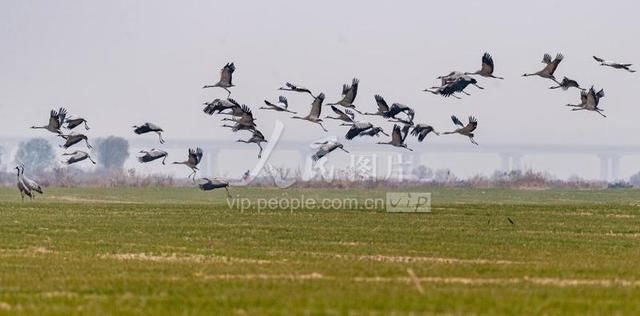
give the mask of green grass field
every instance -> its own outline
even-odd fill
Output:
[[[204,192],[188,188],[47,189],[46,195],[34,202],[20,202],[16,188],[0,188],[0,314],[305,314],[563,314],[640,314],[640,190],[549,190],[545,191],[460,189],[423,189],[433,193],[433,212],[429,214],[392,214],[379,210],[298,210],[240,211],[228,208],[224,191]],[[235,189],[231,193],[244,197],[353,197],[360,199],[385,196],[383,190],[269,189]]]

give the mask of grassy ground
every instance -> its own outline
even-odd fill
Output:
[[[223,191],[206,193],[187,188],[157,189],[47,189],[46,195],[34,202],[21,203],[14,188],[0,189],[0,314],[281,314],[286,313],[333,314],[391,313],[470,314],[640,314],[640,191],[628,190],[581,191],[577,190],[525,191],[515,190],[433,189],[433,212],[429,214],[390,214],[380,210],[311,209],[262,211],[229,209]],[[251,198],[274,197],[336,198],[346,196],[362,199],[384,197],[382,190],[323,190],[233,189],[232,195]]]

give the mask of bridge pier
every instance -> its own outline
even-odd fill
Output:
[[[501,159],[501,170],[505,172],[517,170],[521,170],[522,166],[521,167],[521,162],[523,154],[516,152],[500,152],[499,155]]]
[[[210,148],[206,150],[204,160],[203,166],[200,166],[200,172],[204,175],[209,176],[213,176],[215,171],[217,171],[217,167],[218,156],[220,151],[221,150],[217,149]]]
[[[621,156],[617,154],[610,154],[600,154],[598,155],[600,162],[600,179],[606,181],[614,181],[619,179],[619,174],[620,162]]]

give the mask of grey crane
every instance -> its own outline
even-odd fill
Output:
[[[329,141],[319,143],[315,143],[321,145],[314,155],[311,157],[313,161],[316,161],[324,157],[333,151],[337,149],[341,149],[343,151],[347,153],[349,153],[350,152],[343,148],[345,147],[341,143],[337,142]]]
[[[227,99],[216,99],[208,103],[204,103],[205,107],[203,110],[206,114],[212,115],[217,113],[219,114],[223,114],[237,116],[241,116],[242,112],[241,105],[233,99],[229,98]],[[227,110],[230,110],[230,112],[222,112]]]
[[[375,127],[372,123],[366,122],[354,122],[349,130],[345,136],[346,139],[349,140],[353,139],[358,136],[377,136],[381,133],[388,136],[381,127]]]
[[[82,124],[84,124],[85,130],[89,130],[90,129],[87,123],[86,119],[79,117],[77,118],[66,118],[65,121],[65,128],[71,130]]]
[[[327,119],[340,120],[348,123],[352,123],[354,120],[355,116],[353,112],[348,109],[346,109],[343,111],[339,109],[335,106],[331,104],[331,108],[337,115],[336,117],[330,116],[326,116],[325,119]]]
[[[22,181],[31,192],[36,192],[40,194],[43,194],[43,190],[41,186],[35,181],[24,175],[25,168],[23,164],[19,166],[21,170],[20,174]],[[35,198],[35,194],[33,194],[33,198]]]
[[[33,199],[33,194],[32,192],[27,186],[24,182],[21,176],[21,170],[20,166],[16,166],[15,168],[17,171],[17,188],[18,188],[21,195],[22,201],[24,202],[25,195],[29,197],[31,199]]]
[[[415,116],[415,111],[410,107],[403,104],[397,103],[393,103],[389,110],[382,116],[388,119],[392,118],[397,121],[389,120],[392,122],[400,122],[406,124],[413,125],[413,120]],[[407,120],[395,117],[401,113],[407,114]]]
[[[195,149],[189,148],[188,153],[188,158],[186,161],[178,162],[173,162],[173,164],[182,164],[188,167],[192,170],[192,174],[189,174],[188,178],[191,178],[193,175],[193,179],[195,182],[195,178],[197,170],[199,170],[197,167],[199,163],[200,163],[202,159],[203,153],[202,149],[198,147],[198,148]]]
[[[351,109],[361,114],[363,114],[359,110],[358,111],[353,103],[357,95],[359,83],[359,81],[357,78],[353,78],[351,85],[345,84],[343,85],[342,94],[342,99],[335,103],[330,103],[326,105],[340,105],[346,108]]]
[[[320,93],[314,100],[312,103],[310,113],[304,117],[294,116],[290,118],[295,119],[299,119],[304,120],[318,124],[323,130],[323,131],[327,132],[326,128],[322,124],[323,120],[319,118],[321,113],[322,104],[325,97],[324,93]]]
[[[449,132],[444,132],[445,135],[450,134],[458,134],[463,135],[469,137],[472,144],[479,145],[474,139],[474,135],[473,131],[477,128],[478,123],[476,118],[472,116],[469,117],[469,123],[465,126],[454,114],[450,117],[455,125],[460,126],[456,130]]]
[[[454,94],[460,92],[470,95],[463,90],[469,85],[473,85],[480,89],[485,89],[478,85],[476,79],[466,75],[463,75],[441,87],[438,87],[434,90],[426,89],[422,91],[430,92],[434,94],[439,94],[445,97],[453,96],[456,97]]]
[[[235,131],[241,129],[255,129],[256,125],[251,109],[247,105],[242,105],[240,115],[236,116],[232,118],[223,118],[222,121],[231,121],[237,124],[233,126],[224,124],[223,127],[230,127]]]
[[[601,98],[605,96],[604,90],[602,88],[600,91],[596,92],[593,86],[587,91],[581,91],[581,103],[577,105],[566,104],[567,106],[574,107],[570,110],[574,111],[583,110],[593,111],[597,113],[606,118],[606,114],[600,113],[605,110],[599,108],[599,102]]]
[[[228,96],[231,96],[231,91],[227,88],[233,87],[232,78],[234,72],[236,68],[233,62],[231,63],[227,63],[222,69],[220,74],[220,78],[218,82],[212,85],[206,85],[202,88],[212,88],[217,87],[225,89],[228,93]]]
[[[465,74],[465,73],[458,71],[452,71],[446,75],[442,75],[435,78],[441,80],[441,86],[444,86],[455,81],[460,78],[466,75]]]
[[[209,191],[214,190],[220,188],[225,188],[227,195],[228,198],[231,198],[231,196],[228,189],[229,185],[229,182],[216,179],[202,178],[200,178],[196,181],[199,188],[204,191]]]
[[[410,151],[413,151],[413,149],[409,148],[405,142],[407,136],[409,132],[409,130],[411,126],[410,125],[406,125],[401,129],[399,125],[398,124],[394,124],[394,125],[391,137],[391,141],[387,142],[378,142],[378,144],[385,144],[392,145],[392,146],[404,148]]]
[[[263,150],[261,143],[266,142],[268,142],[267,141],[264,136],[259,130],[255,129],[251,132],[253,133],[251,137],[247,140],[243,140],[241,139],[237,140],[237,142],[248,143],[255,143],[259,148],[258,159],[262,158],[261,157],[261,154]]]
[[[289,91],[301,93],[307,93],[313,97],[315,100],[316,96],[309,89],[289,82],[286,82],[285,87],[280,87],[279,90],[285,91]]]
[[[550,79],[559,84],[554,75],[557,68],[560,63],[565,57],[560,53],[558,53],[553,61],[550,54],[544,54],[542,61],[546,66],[541,70],[537,72],[533,73],[527,73],[523,74],[524,77],[531,76],[539,76],[543,78]]]
[[[69,165],[88,159],[95,165],[96,163],[87,152],[81,151],[73,151],[75,152],[68,153],[64,153],[61,155],[66,156],[71,156],[70,158],[65,161],[62,162],[68,165]]]
[[[502,77],[498,77],[493,75],[494,69],[494,62],[492,57],[489,53],[485,52],[482,57],[482,64],[481,69],[475,72],[469,73],[465,73],[465,75],[479,75],[485,77],[500,79],[505,79]]]
[[[66,116],[67,112],[65,108],[61,108],[57,111],[55,110],[51,110],[48,124],[43,126],[32,126],[31,129],[45,129],[53,133],[57,134],[61,134],[60,128],[61,128]]]
[[[569,78],[565,76],[561,82],[556,86],[553,86],[548,89],[556,89],[561,88],[566,91],[567,90],[572,87],[576,88],[580,90],[586,90],[583,88],[581,88],[578,82]]]
[[[380,95],[375,94],[374,98],[377,106],[377,112],[371,113],[362,113],[365,115],[371,115],[384,116],[385,113],[389,111],[389,107],[384,98]]]
[[[283,105],[281,106],[273,103],[267,100],[264,100],[264,103],[268,106],[266,107],[260,107],[260,109],[271,110],[277,111],[280,112],[288,112],[293,114],[297,114],[297,112],[292,111],[288,110],[288,102],[287,98],[283,96],[279,96],[278,103]]]
[[[159,126],[152,123],[147,122],[139,126],[135,125],[133,126],[134,130],[135,133],[139,135],[151,132],[155,132],[158,135],[160,144],[164,144],[164,140],[162,136],[163,129],[159,127]]]
[[[431,125],[423,124],[418,124],[412,127],[414,128],[410,131],[412,136],[417,136],[419,142],[422,142],[428,134],[433,133],[436,135],[440,135]]]
[[[594,59],[599,62],[601,66],[607,66],[616,69],[623,69],[628,71],[632,73],[637,71],[629,68],[633,65],[631,64],[626,64],[610,61],[605,60],[596,56],[593,56]]]
[[[165,151],[154,148],[148,151],[142,149],[139,153],[144,155],[137,157],[137,158],[140,163],[145,163],[153,161],[162,158],[162,164],[165,165],[166,163],[166,158],[168,157],[168,153]]]
[[[76,144],[84,140],[86,144],[87,148],[91,149],[93,147],[89,144],[88,139],[87,135],[81,134],[77,134],[74,133],[70,134],[66,134],[68,135],[61,134],[57,136],[61,137],[66,140],[65,144],[59,146],[62,148],[67,149]]]

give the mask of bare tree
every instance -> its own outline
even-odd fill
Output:
[[[122,169],[126,160],[129,158],[129,144],[127,140],[121,137],[110,136],[106,138],[100,138],[96,140],[97,159],[100,165],[105,169]]]
[[[20,143],[18,150],[15,156],[15,162],[24,164],[26,170],[30,173],[40,173],[46,169],[53,166],[55,155],[53,148],[49,142],[42,138],[35,138],[25,142]]]

